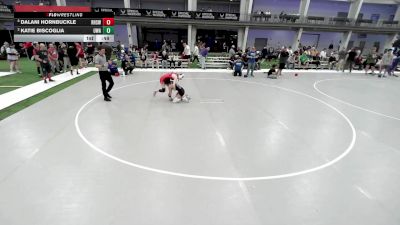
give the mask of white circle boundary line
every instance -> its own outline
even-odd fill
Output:
[[[351,152],[355,144],[357,135],[354,126],[348,117],[338,109],[326,102],[310,95],[298,91],[274,85],[270,85],[263,83],[230,79],[214,78],[184,78],[188,80],[213,80],[228,81],[239,82],[277,88],[283,90],[308,97],[317,101],[334,110],[345,119],[352,131],[352,139],[349,145],[344,152],[332,160],[326,163],[316,167],[296,172],[277,175],[250,177],[228,177],[208,176],[187,174],[158,169],[133,163],[110,154],[102,150],[90,142],[83,134],[79,126],[79,116],[86,106],[102,95],[100,94],[91,99],[80,108],[76,114],[75,119],[75,127],[78,134],[85,143],[95,151],[111,159],[126,165],[149,171],[167,175],[196,179],[226,181],[252,181],[269,180],[287,178],[306,174],[321,170],[333,165],[342,159]],[[157,80],[153,80],[151,81],[140,82],[122,86],[115,89],[113,91],[128,87],[155,82],[160,82]]]
[[[353,104],[337,98],[327,94],[319,89],[317,85],[323,82],[329,81],[346,80],[368,80],[370,79],[366,79],[344,78],[337,78],[335,79],[327,79],[316,81],[313,86],[314,86],[314,89],[319,93],[329,98],[339,102],[346,105],[356,108],[360,110],[368,112],[373,114],[391,119],[400,121],[400,118],[388,115],[378,112],[359,106]]]

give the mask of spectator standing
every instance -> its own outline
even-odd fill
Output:
[[[55,45],[51,43],[48,46],[48,59],[51,66],[52,72],[54,74],[61,72],[60,71],[60,65],[58,59],[59,56],[58,53],[57,49],[53,46]]]
[[[232,45],[229,51],[229,58],[233,58],[236,54],[235,47],[235,45]]]
[[[12,42],[6,50],[7,55],[7,59],[10,65],[10,72],[14,72],[21,73],[20,69],[19,68],[19,61],[18,63],[19,58],[19,54],[17,50],[15,48],[15,44],[13,43]]]
[[[203,43],[200,50],[200,61],[201,67],[202,69],[206,69],[206,59],[208,55],[209,49],[210,49],[209,47],[205,47],[205,44]]]
[[[33,47],[32,56],[31,60],[34,60],[36,65],[37,71],[39,77],[42,77],[42,74],[40,62],[36,60],[36,55],[38,55],[39,50],[40,52],[40,47],[38,43],[33,43]]]
[[[67,45],[64,43],[62,43],[61,46],[61,50],[63,53],[63,71],[64,73],[67,72],[67,69],[72,70],[71,68],[71,64],[70,60],[68,56],[68,50],[67,52],[68,48]]]
[[[346,57],[347,53],[343,47],[339,52],[338,54],[339,56],[337,67],[336,70],[337,68],[337,72],[338,71],[342,70],[343,72]]]
[[[390,73],[390,68],[392,64],[394,57],[394,55],[392,53],[392,49],[388,49],[386,53],[383,55],[382,59],[382,63],[380,68],[379,77],[386,77],[385,75],[386,73]],[[382,70],[384,70],[383,76],[382,74]]]
[[[53,82],[54,81],[51,77],[51,66],[49,62],[48,55],[48,51],[45,45],[43,43],[39,45],[40,50],[36,56],[36,60],[40,62],[41,66],[44,83],[47,83],[47,78],[49,82]]]
[[[167,67],[169,56],[166,50],[164,50],[161,55],[161,60],[162,68],[166,69]]]
[[[87,55],[86,59],[87,57],[87,61],[89,65],[93,63],[95,49],[95,45],[94,47],[93,43],[88,43],[87,45],[87,49],[86,51]]]
[[[189,44],[188,46],[187,43],[183,42],[183,50],[182,59],[188,60],[187,61],[189,64],[190,62],[191,56],[191,52]]]
[[[193,63],[196,59],[198,64],[199,62],[199,49],[198,44],[194,46],[193,57],[192,61]]]
[[[365,74],[368,74],[369,69],[371,69],[371,73],[370,74],[374,75],[375,68],[377,60],[377,56],[376,49],[375,46],[368,54],[366,58],[366,61]]]
[[[281,76],[282,74],[282,70],[284,69],[289,57],[289,53],[288,53],[287,49],[283,48],[280,53],[279,58],[279,67],[277,73],[278,76]]]
[[[79,67],[81,68],[86,67],[85,57],[84,50],[83,48],[79,42],[76,42],[75,44],[77,52],[76,58],[77,57],[79,61]]]
[[[343,68],[342,72],[344,72],[346,68],[349,68],[349,72],[351,73],[353,69],[355,62],[355,61],[357,54],[356,50],[353,47],[348,53],[348,54],[345,65]]]
[[[249,75],[253,77],[254,77],[253,73],[255,68],[256,57],[257,53],[256,54],[256,49],[257,48],[253,47],[252,48],[249,52],[248,50],[247,57],[248,66],[247,69],[247,73],[245,77],[249,76]]]
[[[320,53],[321,60],[324,61],[327,59],[327,51],[325,47]]]
[[[242,61],[237,54],[235,57],[234,65],[233,68],[234,66],[234,71],[233,76],[242,76],[242,69],[244,65]]]
[[[69,45],[67,50],[67,54],[69,58],[69,60],[71,64],[71,68],[70,72],[72,76],[73,75],[73,71],[75,67],[76,69],[76,74],[78,75],[80,74],[78,68],[79,60],[77,56],[77,52],[75,44],[70,44],[72,45]]]
[[[9,43],[6,41],[5,41],[0,49],[0,55],[2,59],[6,59],[7,57],[7,48],[9,48]]]
[[[147,52],[143,47],[140,52],[141,67],[143,68],[147,68]]]

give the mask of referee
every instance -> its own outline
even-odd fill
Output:
[[[112,98],[109,94],[114,84],[113,80],[109,71],[108,70],[108,63],[106,59],[105,52],[105,47],[101,46],[99,50],[98,56],[97,54],[94,59],[95,65],[99,70],[99,74],[102,86],[102,90],[104,97],[104,101],[111,101],[111,97]],[[107,82],[108,80],[109,84],[108,88],[106,88],[106,80]]]

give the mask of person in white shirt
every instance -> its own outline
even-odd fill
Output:
[[[191,53],[189,44],[188,46],[187,43],[183,42],[183,45],[184,49],[182,55],[182,59],[187,60],[188,63],[190,63]]]
[[[287,51],[289,54],[289,56],[293,55],[293,51],[291,46],[289,46],[287,50]]]
[[[386,73],[389,73],[390,76],[390,68],[392,64],[394,57],[393,52],[392,54],[392,49],[388,49],[386,53],[383,56],[381,60],[379,75],[379,77],[386,77]],[[382,70],[384,70],[383,76],[382,74]]]
[[[193,56],[192,60],[192,64],[196,59],[199,64],[199,57],[198,59],[199,53],[199,48],[197,44],[194,46]]]
[[[235,45],[232,45],[229,51],[229,58],[233,58],[236,54],[235,47]]]
[[[325,60],[327,58],[327,54],[326,49],[323,49],[320,53],[321,60]]]
[[[18,62],[19,58],[19,54],[17,50],[16,51],[15,46],[13,43],[6,49],[7,57],[8,62],[9,60],[10,66],[10,72],[14,72],[21,73],[21,71],[19,69],[19,64]]]

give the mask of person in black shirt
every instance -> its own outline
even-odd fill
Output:
[[[289,53],[287,52],[286,48],[282,48],[282,49],[279,56],[279,67],[277,73],[278,76],[281,76],[282,75],[282,71],[285,67],[286,64],[289,57]]]
[[[72,76],[73,74],[74,66],[76,69],[77,74],[79,74],[78,67],[79,62],[79,58],[77,56],[77,50],[74,44],[72,43],[68,43],[67,55],[68,55],[71,66],[70,72]]]
[[[268,72],[268,73],[267,77],[273,79],[277,79],[276,67],[275,63]]]
[[[123,60],[122,61],[121,66],[124,71],[125,75],[129,74],[128,73],[128,71],[131,75],[134,68],[134,65],[132,64],[131,59],[129,55],[125,55]]]
[[[343,68],[342,72],[344,72],[347,67],[349,67],[349,69],[350,73],[351,73],[354,66],[355,61],[357,54],[356,50],[353,47],[348,53],[348,54],[345,65]]]
[[[94,55],[95,47],[92,43],[88,43],[87,46],[86,52],[87,54],[87,58],[88,64],[92,64],[94,59]]]
[[[42,43],[41,45],[40,43],[40,50],[35,57],[38,62],[40,62],[41,67],[42,71],[42,75],[43,77],[44,83],[47,83],[47,79],[51,82],[55,81],[51,78],[51,73],[52,71],[51,66],[48,59],[48,54],[46,46]]]

